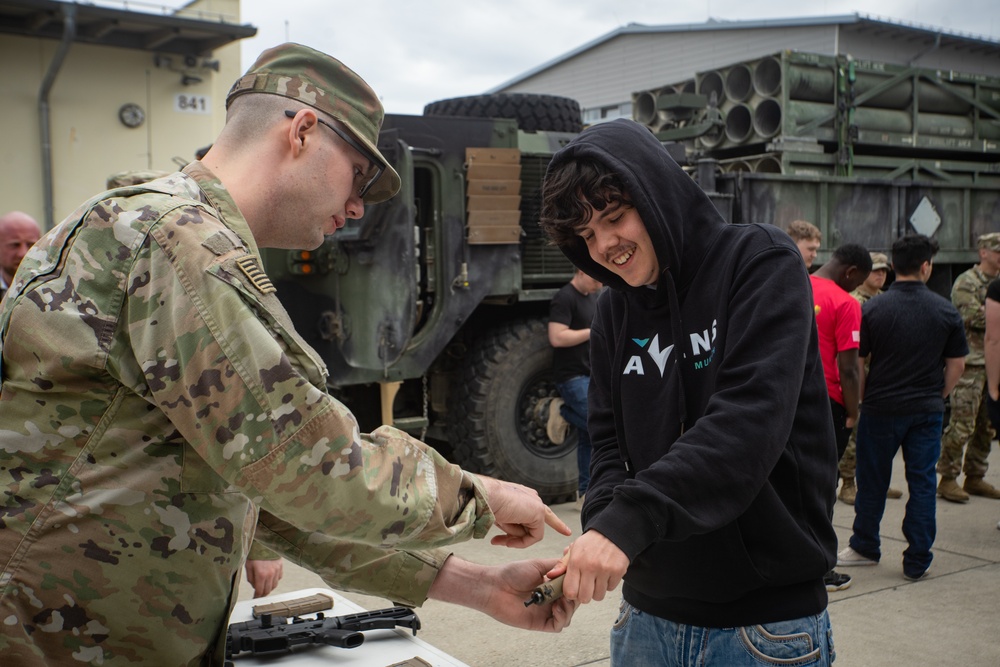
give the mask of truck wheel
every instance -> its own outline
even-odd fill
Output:
[[[582,129],[582,116],[579,103],[575,100],[561,96],[515,93],[500,93],[496,94],[453,98],[427,104],[424,109],[424,116],[451,116],[512,119],[517,121],[518,128],[527,132],[546,131],[579,133]]]
[[[575,499],[578,477],[576,457],[577,437],[574,428],[561,445],[555,445],[548,439],[544,425],[535,418],[535,406],[541,399],[558,395],[551,374],[552,351],[548,341],[546,323],[540,320],[529,320],[509,324],[484,334],[470,352],[464,369],[449,392],[451,398],[448,413],[448,432],[457,462],[466,469],[532,487],[548,503],[568,502]]]

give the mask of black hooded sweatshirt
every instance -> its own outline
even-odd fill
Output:
[[[583,512],[583,530],[598,530],[631,559],[623,587],[624,598],[637,609],[677,622],[707,627],[731,627],[794,619],[823,612],[828,601],[822,577],[834,565],[837,540],[831,521],[835,497],[837,456],[830,408],[819,353],[809,276],[796,246],[784,232],[770,225],[727,224],[708,198],[645,127],[631,121],[619,120],[591,127],[555,155],[551,167],[579,158],[597,159],[619,174],[656,250],[661,273],[656,287],[632,287],[591,258],[581,238],[562,249],[574,264],[609,286],[599,299],[591,333],[589,428],[593,445],[592,476]]]

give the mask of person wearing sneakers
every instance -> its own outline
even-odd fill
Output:
[[[962,318],[951,302],[926,288],[938,242],[923,235],[908,235],[897,240],[892,246],[892,264],[897,279],[884,294],[863,305],[859,356],[870,361],[868,375],[861,380],[861,406],[857,432],[857,493],[852,535],[847,546],[838,555],[837,565],[843,567],[877,564],[881,557],[879,526],[882,521],[894,455],[902,448],[909,496],[901,529],[909,545],[903,554],[903,572],[906,579],[915,580],[924,577],[933,557],[931,550],[936,533],[935,466],[939,453],[945,400],[961,376],[968,350]]]
[[[988,233],[980,236],[977,240],[979,263],[956,277],[950,297],[963,319],[970,352],[966,359],[965,370],[952,396],[950,421],[944,432],[937,471],[941,476],[937,494],[950,502],[968,503],[970,494],[1000,500],[1000,491],[984,480],[988,467],[987,459],[995,433],[990,424],[985,405],[985,373],[983,357],[983,341],[985,325],[985,305],[987,286],[1000,272],[1000,233]],[[964,484],[960,487],[956,479],[963,471],[965,476]]]
[[[578,479],[578,506],[582,504],[590,480],[591,444],[587,427],[587,408],[590,373],[590,328],[601,283],[577,268],[572,279],[557,292],[550,303],[550,319],[548,325],[548,338],[553,349],[553,373],[557,389],[561,397],[561,402],[553,401],[549,408],[549,423],[552,424],[554,415],[561,415],[564,420],[576,428],[578,438],[577,447]],[[548,436],[558,444],[553,436],[559,437],[565,431],[561,430]],[[556,423],[548,431],[561,428]]]
[[[831,258],[810,275],[821,356],[834,426],[838,460],[842,457],[858,415],[858,352],[861,306],[849,294],[868,277],[872,262],[868,250],[857,244],[844,244],[835,249]],[[823,579],[828,591],[846,590],[851,584],[851,576],[831,570]]]
[[[871,251],[872,269],[865,281],[856,289],[851,292],[851,296],[862,305],[875,296],[881,293],[888,276],[889,264],[888,258],[884,253]],[[854,505],[856,494],[855,472],[856,466],[856,422],[855,427],[851,432],[846,449],[840,460],[839,469],[842,484],[838,496],[841,501],[850,505]],[[897,499],[902,497],[902,492],[898,489],[889,486],[886,498]],[[867,373],[867,365],[863,370]]]

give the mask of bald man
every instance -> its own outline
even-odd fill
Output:
[[[12,211],[0,217],[0,299],[5,294],[22,259],[30,248],[41,236],[41,228],[35,219],[26,213],[19,211]]]

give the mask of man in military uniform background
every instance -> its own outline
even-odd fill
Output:
[[[936,471],[942,476],[938,488],[938,495],[952,502],[961,503],[968,502],[971,494],[1000,500],[1000,491],[983,479],[988,467],[987,459],[995,433],[990,424],[985,405],[985,376],[984,361],[985,301],[988,283],[1000,274],[1000,232],[981,235],[977,241],[980,262],[957,277],[952,288],[951,299],[963,318],[966,336],[970,351],[965,361],[965,370],[951,397],[951,413],[949,423],[943,434],[941,452]],[[964,485],[959,486],[956,479],[963,471],[965,475]]]
[[[430,598],[466,605],[520,628],[557,631],[569,623],[574,607],[568,600],[527,608],[522,603],[558,560],[537,559],[489,567],[468,563],[438,548],[500,527],[493,544],[524,547],[540,540],[547,524],[568,535],[568,528],[528,488],[464,472],[423,443],[389,426],[362,435],[352,414],[326,392],[327,368],[294,331],[261,265],[260,247],[311,249],[370,205],[398,192],[400,179],[376,147],[384,111],[373,90],[339,61],[304,46],[287,44],[266,51],[229,92],[227,123],[208,155],[167,177],[102,193],[86,203],[42,238],[22,261],[0,312],[2,367],[0,401],[0,630],[4,663],[28,667],[58,664],[222,665],[226,622],[236,597],[235,585],[253,539],[320,575],[334,588],[358,591],[414,606]]]
[[[20,211],[12,211],[0,216],[0,299],[5,294],[22,259],[29,249],[41,237],[41,230],[36,220],[27,213]]]

